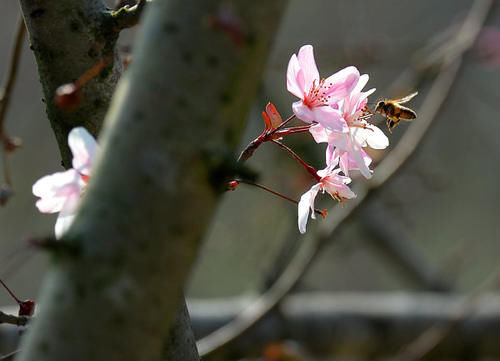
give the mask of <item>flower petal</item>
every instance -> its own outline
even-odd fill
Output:
[[[349,66],[342,69],[333,74],[326,79],[325,80],[325,84],[333,84],[332,91],[334,90],[336,84],[344,84],[345,94],[347,94],[351,92],[357,84],[360,77],[360,74],[357,68],[353,66]]]
[[[296,55],[293,54],[289,62],[287,70],[287,78],[286,76],[287,84],[287,90],[294,95],[302,99],[306,90],[305,89],[305,84],[304,75],[302,69],[301,69]]]
[[[309,130],[314,139],[317,143],[321,143],[326,142],[330,143],[329,141],[330,137],[329,136],[329,132],[320,124],[315,124],[310,127]]]
[[[65,202],[60,212],[55,225],[55,234],[57,239],[60,239],[67,230],[71,225],[74,219],[76,213],[77,207],[80,201],[80,194],[74,193],[67,197]]]
[[[53,213],[58,212],[62,209],[67,198],[73,194],[80,195],[81,189],[80,181],[81,177],[74,169],[66,170],[68,171],[55,173],[51,175],[45,176],[40,179],[33,185],[32,190],[34,195],[41,198],[35,203],[40,212],[45,213]]]
[[[388,147],[389,145],[389,140],[387,136],[377,127],[376,126],[372,126],[365,130],[371,133],[366,137],[366,141],[369,146],[374,149],[384,149]]]
[[[311,187],[311,189],[302,195],[300,200],[298,204],[298,226],[300,233],[304,234],[306,231],[306,227],[310,210],[312,210],[311,218],[315,219],[314,210],[314,201],[321,186],[321,183],[317,183]]]
[[[300,66],[303,71],[305,84],[305,88],[310,89],[315,81],[318,86],[319,78],[319,72],[316,65],[314,57],[313,47],[310,45],[305,45],[300,48],[298,55],[298,62]]]
[[[298,118],[307,123],[311,123],[316,120],[315,119],[315,114],[305,105],[304,105],[302,101],[297,101],[292,104],[292,109],[297,118]]]
[[[84,127],[76,127],[71,130],[68,136],[68,142],[73,154],[73,167],[82,174],[90,175],[90,169],[94,160],[97,149],[97,143],[90,133]]]
[[[61,212],[58,217],[56,221],[55,228],[55,233],[56,239],[60,239],[63,235],[69,228],[73,222],[75,215],[72,213],[63,213]]]
[[[349,129],[346,122],[342,117],[339,111],[329,106],[323,106],[312,109],[314,116],[315,120],[326,128],[334,132],[338,132],[343,133],[348,132]]]

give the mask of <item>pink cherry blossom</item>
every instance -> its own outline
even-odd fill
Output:
[[[388,139],[380,129],[366,120],[366,114],[365,107],[367,103],[367,97],[375,91],[375,89],[371,89],[365,92],[361,91],[368,81],[369,76],[365,74],[359,77],[359,80],[352,92],[342,100],[339,108],[342,118],[348,126],[348,132],[336,132],[329,129],[320,124],[313,125],[309,130],[317,143],[326,142],[329,144],[327,151],[327,165],[331,159],[339,159],[340,163],[340,167],[345,175],[349,175],[349,170],[359,170],[366,178],[370,178],[372,171],[368,168],[371,163],[371,159],[363,149],[363,147],[369,146],[374,149],[385,149],[389,144]]]
[[[360,75],[358,70],[352,66],[347,67],[339,71],[325,79],[320,77],[314,58],[313,49],[312,45],[305,45],[300,48],[298,55],[293,54],[289,62],[287,72],[287,90],[299,98],[301,101],[294,102],[292,108],[295,115],[300,119],[308,123],[317,122],[324,127],[333,131],[342,132],[347,131],[347,126],[340,113],[337,108],[337,103],[349,94],[358,81]]]
[[[73,154],[73,158],[72,162],[73,168],[63,172],[58,172],[41,178],[33,185],[32,190],[34,195],[41,198],[35,203],[41,213],[59,213],[55,226],[55,232],[56,238],[60,238],[69,227],[73,220],[75,212],[81,196],[87,185],[98,148],[96,141],[88,132],[84,127],[78,127],[71,130],[68,136],[68,144]]]
[[[311,218],[315,219],[314,201],[319,191],[327,192],[336,200],[340,202],[344,199],[351,199],[356,197],[356,196],[347,185],[351,182],[350,178],[345,176],[339,175],[340,169],[334,166],[330,166],[326,168],[317,172],[317,173],[321,178],[319,182],[311,187],[311,189],[302,195],[298,205],[298,226],[299,230],[302,234],[306,232],[306,227],[309,214],[311,210]]]

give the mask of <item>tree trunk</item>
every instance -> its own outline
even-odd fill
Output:
[[[70,245],[54,250],[54,264],[44,283],[40,298],[40,311],[21,347],[20,360],[161,360],[165,354],[170,360],[197,359],[196,353],[178,342],[179,350],[167,348],[171,341],[189,332],[187,312],[177,313],[179,328],[170,328],[182,299],[182,289],[199,247],[199,242],[216,204],[216,199],[226,180],[234,175],[234,151],[265,65],[265,59],[285,1],[234,2],[234,8],[226,8],[226,1],[156,0],[148,5],[141,37],[135,48],[133,62],[118,86],[106,118],[101,144],[100,157],[74,223],[61,242]],[[99,1],[48,1],[21,0],[27,22],[46,16],[58,25],[28,25],[32,42],[50,43],[45,26],[61,29],[61,24],[71,24],[70,18],[80,10],[89,15],[78,24],[89,28],[98,27],[100,16],[109,16]],[[46,64],[44,49],[35,52],[46,97],[50,96],[58,82],[53,80],[55,69]],[[58,118],[59,111],[52,112],[48,106],[51,123],[71,124],[65,131],[78,124]],[[72,47],[71,39],[63,36],[58,46],[62,49]],[[85,65],[73,72],[75,78],[89,68]],[[56,2],[69,14],[67,18],[58,13]],[[82,95],[89,102],[95,97],[89,90]],[[104,91],[108,100],[112,90],[110,85]],[[67,142],[65,136],[57,136],[59,144]],[[63,149],[63,157],[68,165],[69,158]],[[87,115],[82,109],[79,122]]]

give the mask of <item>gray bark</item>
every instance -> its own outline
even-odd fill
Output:
[[[191,327],[189,313],[185,301],[183,301],[167,334],[168,336],[163,348],[162,360],[196,361],[200,360],[197,351],[195,338]]]
[[[269,46],[285,1],[236,2],[231,12],[241,24],[243,43],[236,43],[227,28],[210,25],[210,18],[219,12],[225,1],[157,1],[147,10],[144,29],[129,70],[121,80],[106,118],[101,144],[101,155],[75,221],[63,241],[71,245],[55,251],[54,264],[44,283],[39,301],[40,311],[21,347],[20,360],[161,360],[172,339],[188,332],[186,313],[177,314],[184,331],[174,328],[175,334],[167,333],[182,300],[182,290],[199,246],[199,241],[214,209],[217,195],[228,177],[234,176],[235,169],[231,164],[246,114],[259,84]],[[100,1],[49,2],[38,0],[21,0],[37,60],[44,91],[50,95],[59,81],[52,78],[57,71],[46,59],[64,57],[58,53],[52,53],[39,44],[52,43],[47,29],[56,31],[50,21],[71,25],[70,16],[79,16],[79,25],[98,24],[104,10]],[[48,105],[50,122],[68,126],[57,138],[60,144],[67,142],[64,133],[81,122],[58,118],[59,113]],[[172,360],[186,360],[184,350],[165,353]],[[75,48],[83,50],[87,37],[74,38]],[[109,97],[113,88],[111,82],[99,90]],[[70,73],[78,76],[90,67],[85,64]],[[49,23],[35,25],[36,19],[49,18]],[[61,72],[73,65],[66,57]],[[68,12],[68,19],[60,13],[56,3]],[[68,160],[65,146],[61,146],[63,158]],[[95,116],[97,126],[92,131],[99,129],[99,117]],[[87,114],[82,109],[79,121]],[[93,44],[96,39],[89,37],[88,43]],[[59,42],[68,41],[63,35]],[[198,356],[190,352],[190,359]]]
[[[47,113],[61,152],[63,167],[71,167],[72,154],[67,145],[67,136],[72,127],[83,126],[96,137],[99,133],[115,87],[118,81],[122,67],[116,52],[115,45],[119,31],[112,26],[112,14],[106,9],[104,0],[20,0],[23,15],[29,33],[30,47],[34,53],[43,90]],[[63,84],[73,82],[102,59],[106,59],[110,63],[99,76],[88,83],[81,89],[82,101],[79,107],[72,111],[61,110],[55,105],[54,98],[56,89]]]

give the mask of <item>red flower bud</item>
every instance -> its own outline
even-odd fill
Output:
[[[227,186],[227,189],[233,191],[237,188],[240,182],[235,180],[234,181],[230,181]]]
[[[54,98],[56,104],[59,108],[63,110],[70,111],[76,109],[80,105],[82,101],[82,97],[79,93],[78,88],[74,83],[68,83],[58,87],[56,91],[55,100]]]
[[[24,300],[19,303],[19,308],[18,315],[21,316],[31,316],[34,314],[35,308],[35,302],[31,300]]]

